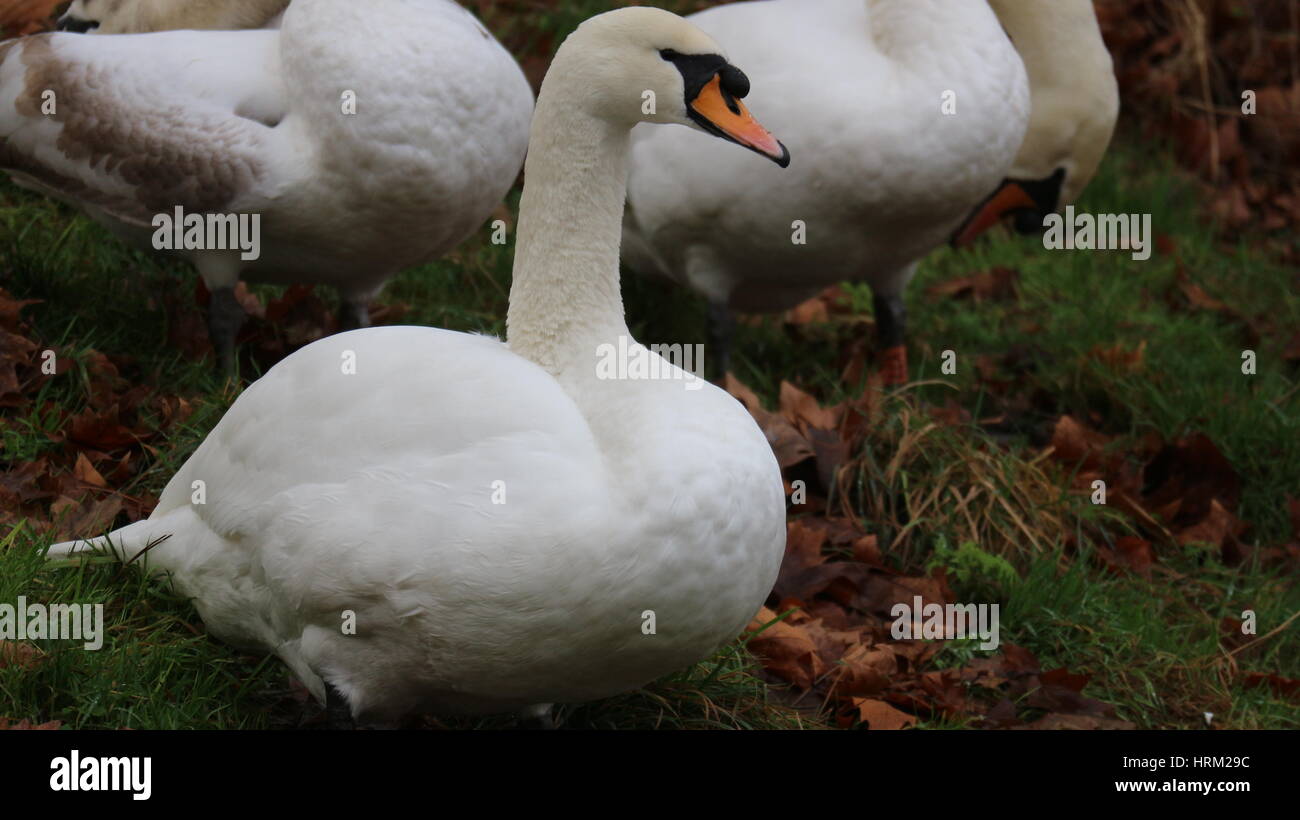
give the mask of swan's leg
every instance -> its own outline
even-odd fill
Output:
[[[370,327],[369,299],[340,294],[341,300],[338,318],[340,332]]]
[[[735,316],[725,303],[710,301],[708,306],[707,321],[707,330],[709,358],[706,370],[711,381],[717,384],[721,384],[730,368],[730,358],[732,341],[735,325]]]
[[[237,375],[237,361],[235,353],[236,338],[244,320],[244,311],[235,296],[233,286],[212,289],[209,306],[208,325],[210,340],[215,350],[219,370],[228,375]]]
[[[553,704],[546,703],[533,705],[522,710],[518,714],[518,721],[520,729],[539,729],[552,730],[556,728],[552,712]]]
[[[352,730],[356,728],[350,706],[340,692],[327,681],[324,683],[326,691],[326,706],[327,728],[334,730]]]
[[[725,266],[719,261],[711,247],[701,244],[692,244],[684,251],[682,273],[684,282],[707,300],[705,372],[710,381],[720,385],[724,382],[731,363],[732,340],[736,322],[730,307],[732,294],[737,282],[727,275]]]
[[[904,302],[901,293],[891,294],[876,292],[873,296],[877,334],[880,350],[880,367],[883,384],[887,387],[896,387],[907,383],[909,376],[905,338],[906,319]]]

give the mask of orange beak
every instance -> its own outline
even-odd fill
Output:
[[[1016,182],[1005,182],[966,222],[952,238],[952,246],[958,248],[968,247],[976,238],[997,223],[1007,214],[1013,211],[1038,207],[1034,199]]]
[[[703,88],[690,106],[696,122],[716,134],[752,150],[772,160],[783,168],[789,165],[790,155],[785,146],[755,120],[741,101],[722,89],[720,76],[714,76]]]

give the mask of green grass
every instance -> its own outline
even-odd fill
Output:
[[[1257,377],[1240,375],[1240,329],[1215,314],[1173,311],[1162,297],[1174,282],[1175,264],[1164,256],[1137,264],[1116,253],[1046,253],[1031,241],[1005,235],[962,255],[942,250],[926,261],[911,292],[915,376],[935,377],[938,350],[959,352],[958,375],[918,391],[931,403],[955,399],[978,416],[993,412],[1001,398],[981,391],[970,360],[1024,347],[1029,365],[1014,375],[1051,401],[1021,414],[1021,428],[997,449],[978,428],[939,428],[922,441],[889,487],[872,465],[893,456],[908,407],[885,415],[857,463],[863,496],[848,499],[901,568],[947,565],[960,599],[1002,603],[1003,640],[1029,647],[1047,667],[1064,666],[1092,677],[1088,695],[1116,705],[1120,717],[1146,727],[1194,727],[1214,712],[1216,726],[1300,727],[1297,707],[1264,688],[1245,689],[1229,668],[1300,677],[1300,645],[1294,625],[1227,660],[1219,644],[1219,618],[1256,610],[1262,635],[1300,609],[1300,593],[1291,579],[1254,565],[1229,569],[1204,549],[1164,555],[1153,579],[1100,572],[1086,555],[1068,557],[1065,536],[1088,527],[1115,536],[1127,532],[1127,522],[1068,493],[1063,472],[1037,474],[1030,465],[1055,414],[1072,411],[1112,434],[1208,432],[1243,476],[1242,516],[1256,526],[1250,537],[1262,546],[1280,543],[1290,533],[1281,495],[1300,486],[1296,373],[1278,360],[1266,333]],[[44,542],[21,528],[4,535],[0,598],[107,603],[108,647],[99,653],[49,641],[35,669],[0,668],[0,715],[61,720],[75,727],[288,727],[313,711],[294,697],[277,661],[245,656],[207,637],[191,605],[133,570],[106,565],[50,571],[36,558]],[[170,287],[189,293],[193,271],[126,250],[96,226],[6,184],[0,188],[0,247],[7,248],[3,284],[19,297],[45,300],[26,311],[41,337],[68,347],[78,363],[68,378],[49,381],[35,407],[5,427],[5,462],[21,462],[49,450],[54,420],[44,401],[76,410],[88,403],[82,357],[90,349],[132,359],[126,378],[193,399],[198,411],[124,490],[156,493],[233,399],[204,364],[185,361],[166,344],[168,317],[156,295]],[[1195,281],[1248,315],[1266,315],[1279,327],[1300,326],[1300,299],[1288,291],[1286,273],[1238,247],[1225,252],[1196,220],[1190,197],[1173,171],[1149,155],[1117,148],[1081,208],[1158,212],[1157,230],[1174,238]],[[733,645],[710,661],[627,696],[562,710],[560,720],[571,727],[788,727],[822,725],[769,699],[750,659]],[[494,333],[503,332],[511,250],[489,244],[486,230],[446,260],[405,273],[390,285],[384,298],[411,306],[403,321]],[[782,378],[820,392],[826,402],[844,397],[834,360],[844,327],[787,328],[773,319],[740,330],[738,373],[771,400]],[[949,503],[901,533],[866,515],[943,480],[963,489],[991,475],[1001,495],[1055,476],[1060,485],[1017,506],[1043,540],[1030,550],[1007,521],[990,512],[978,544],[972,543]],[[702,340],[702,306],[691,295],[630,276],[624,281],[631,324],[644,339]],[[927,299],[925,286],[997,264],[1021,271],[1019,300],[981,303]],[[1137,376],[1118,374],[1087,358],[1094,345],[1136,347],[1145,340],[1146,365]],[[445,723],[454,727],[511,725],[509,717]],[[988,459],[981,474],[965,463],[981,448]],[[940,664],[960,665],[962,653],[945,653]],[[969,551],[978,547],[1002,562],[985,562]],[[922,726],[966,726],[937,719]]]
[[[1069,412],[1114,436],[1208,434],[1243,477],[1240,516],[1254,525],[1246,540],[1267,548],[1291,536],[1283,495],[1300,495],[1300,373],[1279,358],[1284,330],[1300,327],[1300,303],[1292,272],[1255,255],[1248,240],[1226,248],[1197,217],[1195,191],[1157,151],[1119,143],[1078,207],[1088,211],[1154,213],[1156,231],[1173,239],[1188,277],[1245,315],[1263,320],[1257,376],[1241,375],[1242,329],[1219,314],[1174,309],[1166,299],[1179,271],[1172,257],[1158,253],[1142,264],[1119,252],[1045,252],[1035,240],[1000,234],[964,253],[940,250],[924,262],[909,295],[913,376],[936,379],[940,351],[957,351],[959,371],[891,406],[851,465],[854,490],[843,499],[901,569],[947,566],[959,599],[1001,603],[1003,640],[1026,646],[1048,667],[1064,666],[1092,677],[1085,694],[1115,705],[1121,718],[1152,728],[1201,726],[1206,711],[1221,728],[1300,728],[1300,708],[1265,688],[1245,689],[1240,680],[1251,671],[1300,678],[1300,628],[1294,624],[1229,658],[1219,644],[1219,619],[1254,609],[1263,636],[1300,611],[1300,592],[1286,572],[1253,564],[1227,568],[1208,549],[1163,550],[1152,578],[1103,572],[1090,557],[1086,532],[1111,539],[1131,531],[1128,521],[1069,492],[1067,474],[1034,463],[1058,415]],[[0,535],[0,598],[105,604],[109,634],[103,652],[47,641],[33,668],[0,667],[0,717],[58,720],[78,728],[252,728],[297,726],[313,710],[300,702],[278,660],[243,655],[207,636],[191,604],[134,570],[101,563],[77,569],[47,569],[38,557],[47,541],[22,526]],[[191,399],[197,412],[146,460],[124,492],[157,493],[235,398],[206,364],[188,361],[169,345],[165,293],[187,300],[197,279],[190,268],[129,250],[71,211],[0,181],[0,284],[19,298],[43,300],[24,312],[39,337],[74,359],[72,373],[47,382],[36,402],[22,413],[4,411],[2,468],[54,453],[55,406],[76,411],[91,403],[85,371],[92,350],[124,357],[123,378]],[[814,728],[824,722],[778,704],[737,642],[708,661],[625,696],[560,710],[561,724],[579,728]],[[402,322],[497,334],[503,333],[512,249],[490,245],[486,228],[445,260],[401,274],[382,298],[410,306]],[[785,379],[833,404],[852,392],[839,381],[838,350],[864,328],[840,324],[791,328],[770,317],[738,329],[735,373],[770,402]],[[702,302],[663,283],[627,276],[623,284],[631,329],[642,341],[704,342]],[[486,21],[520,54],[549,48],[579,21],[611,4],[585,0],[558,12],[506,3],[477,3]],[[976,425],[936,429],[915,444],[892,479],[883,470],[921,406],[953,400],[979,418],[1004,413],[1011,421],[995,439]],[[980,303],[928,297],[928,285],[998,265],[1020,271],[1019,299]],[[933,487],[964,492],[984,482],[995,489],[975,531],[947,495],[909,522],[906,508]],[[1134,373],[1116,372],[1087,354],[1096,347],[1136,349],[1145,342],[1143,368]],[[1019,405],[981,386],[974,363],[985,355],[1030,403]],[[444,726],[493,728],[512,725],[509,717],[445,722]],[[1035,542],[1022,538],[1000,499],[1033,527]],[[940,665],[961,665],[971,652],[955,645],[940,656]],[[846,286],[860,313],[871,313],[868,290]],[[932,720],[922,726],[951,727],[969,723]]]

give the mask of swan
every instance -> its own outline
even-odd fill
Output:
[[[1105,51],[1094,18],[1089,29],[1058,28],[1092,11],[1090,0],[1008,0],[994,5],[970,0],[766,0],[723,5],[690,16],[691,21],[715,37],[725,33],[735,60],[749,67],[768,125],[794,147],[800,159],[785,175],[759,166],[752,157],[729,155],[693,135],[638,128],[634,135],[623,258],[631,270],[666,276],[701,293],[709,302],[711,360],[725,373],[733,311],[768,312],[788,309],[835,282],[865,280],[873,291],[885,384],[907,381],[903,294],[920,258],[946,241],[1008,176],[1039,174],[1038,168],[1011,171],[1031,122],[1031,77],[1003,27],[1025,46],[1038,95],[1099,80],[1087,72],[1073,73],[1076,52]],[[1080,108],[1045,109],[1033,122],[1053,133],[1069,133],[1073,123],[1048,122],[1052,117],[1079,115]],[[1045,159],[1062,162],[1065,154],[1041,153]]]
[[[1120,97],[1112,59],[1105,46],[1093,6],[1087,2],[1060,2],[1053,7],[1050,28],[1041,27],[1035,13],[1022,14],[1024,0],[989,0],[1025,63],[1030,81],[1031,109],[1028,131],[1006,179],[970,217],[953,239],[954,246],[966,246],[991,225],[1010,214],[1019,233],[1041,233],[1045,217],[1074,203],[1095,175],[1111,141],[1119,115]]]
[[[327,704],[344,704],[357,721],[386,724],[413,713],[540,712],[546,703],[586,701],[624,692],[698,660],[741,632],[774,584],[785,544],[785,506],[780,470],[763,433],[735,398],[665,362],[659,379],[601,378],[600,348],[621,343],[642,356],[650,352],[628,339],[619,285],[619,247],[630,130],[640,120],[693,126],[786,164],[789,154],[739,103],[749,83],[711,38],[670,12],[638,6],[591,17],[563,42],[543,83],[533,124],[518,226],[506,341],[419,326],[362,329],[322,339],[285,359],[247,389],[168,485],[153,516],[99,539],[55,545],[48,555],[66,562],[85,549],[108,550],[173,576],[214,634],[235,645],[273,651]],[[354,0],[315,0],[324,7],[351,6]]]
[[[283,13],[289,4],[289,0],[75,0],[57,22],[57,29],[74,32],[93,32],[98,34],[139,33],[185,29],[200,30],[230,30],[278,27]]]
[[[233,370],[235,336],[244,314],[233,293],[239,279],[277,283],[316,283],[336,287],[342,299],[341,324],[346,328],[368,325],[367,304],[392,274],[441,256],[481,226],[512,186],[524,161],[533,94],[518,64],[469,12],[449,0],[376,0],[362,4],[301,0],[287,10],[281,30],[163,32],[93,37],[58,32],[0,44],[0,168],[21,184],[78,206],[131,244],[177,253],[194,264],[211,292],[210,333],[222,367]],[[174,227],[189,219],[242,220],[239,247],[217,234],[177,242]]]

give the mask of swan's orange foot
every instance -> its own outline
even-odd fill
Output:
[[[906,348],[904,345],[896,345],[883,351],[880,361],[880,371],[883,385],[890,388],[901,387],[909,381],[909,373]]]

